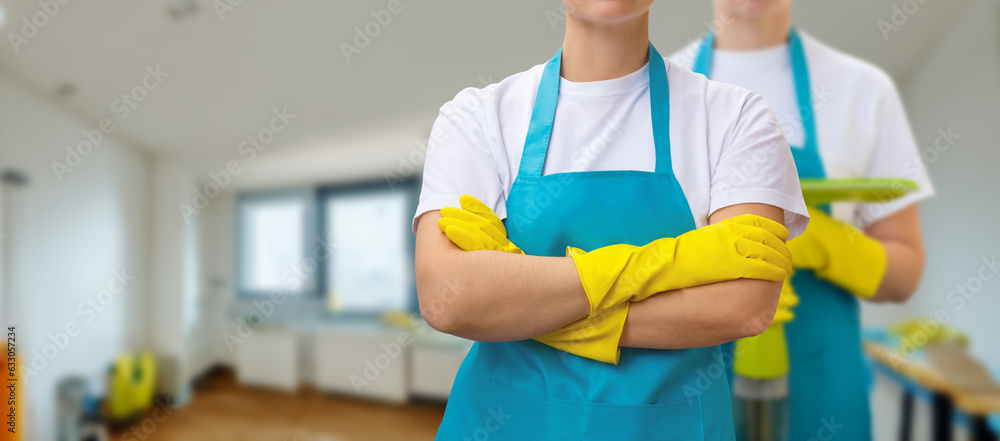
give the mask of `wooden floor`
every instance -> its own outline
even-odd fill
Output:
[[[162,413],[157,414],[163,421],[158,423],[150,416],[117,433],[112,433],[109,439],[127,441],[230,441],[368,441],[391,440],[432,440],[443,415],[444,406],[437,404],[388,405],[356,400],[346,397],[323,394],[308,390],[293,394],[249,388],[237,385],[231,375],[225,374],[207,380],[204,386],[198,389],[190,403],[164,418]]]

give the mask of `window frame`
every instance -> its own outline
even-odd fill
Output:
[[[237,194],[235,204],[235,247],[234,283],[237,301],[257,300],[270,297],[273,291],[264,292],[245,289],[243,277],[246,257],[245,253],[247,245],[243,241],[245,226],[242,211],[245,204],[256,201],[290,197],[302,197],[306,200],[304,249],[302,260],[312,256],[314,246],[320,238],[326,239],[328,235],[326,204],[330,197],[338,195],[352,195],[368,193],[404,192],[407,213],[415,213],[418,204],[421,181],[418,176],[388,180],[370,180],[348,183],[326,184],[300,188],[246,191]],[[361,311],[347,311],[333,312],[328,307],[328,295],[330,283],[327,267],[334,255],[318,261],[317,269],[311,275],[311,287],[295,294],[283,289],[286,302],[295,300],[317,302],[322,305],[326,316],[341,318],[353,318],[368,319],[380,317],[384,311],[373,312]],[[414,269],[415,246],[416,238],[411,230],[406,236],[405,254],[407,258],[410,284],[404,310],[419,315]],[[410,230],[412,221],[400,227]]]
[[[299,258],[305,260],[309,255],[309,247],[318,238],[317,211],[317,193],[314,188],[268,190],[239,193],[236,198],[235,213],[235,250],[236,254],[235,271],[235,291],[239,299],[258,299],[271,297],[275,290],[263,291],[248,289],[244,284],[244,275],[247,269],[247,244],[243,241],[245,230],[245,220],[243,216],[243,209],[246,204],[256,202],[289,198],[302,199],[305,203],[305,212],[303,216],[303,249],[305,253]],[[281,291],[286,299],[315,299],[323,292],[319,290],[320,268],[308,280],[308,286],[297,292]]]
[[[386,193],[403,192],[406,200],[406,213],[415,213],[419,198],[420,182],[419,178],[412,178],[395,179],[392,183],[385,180],[372,180],[341,184],[329,184],[318,187],[316,191],[317,223],[317,238],[328,238],[328,214],[326,208],[328,199],[338,195],[358,195],[368,193]],[[330,261],[323,261],[318,272],[317,288],[320,296],[324,301],[328,314],[338,317],[361,318],[370,318],[379,317],[388,310],[377,311],[345,311],[335,312],[328,310],[328,296],[330,285],[330,277],[327,270]],[[415,236],[410,230],[410,234],[406,234],[405,255],[408,263],[406,267],[409,272],[410,285],[404,310],[413,313],[419,313],[415,280]],[[329,259],[335,258],[331,255]]]

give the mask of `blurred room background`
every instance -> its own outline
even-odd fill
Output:
[[[560,45],[565,19],[560,0],[474,1],[398,0],[266,2],[261,0],[29,1],[0,0],[0,29],[8,42],[0,50],[0,144],[3,325],[15,327],[19,373],[19,429],[31,440],[83,439],[106,428],[109,438],[127,440],[322,440],[433,439],[456,369],[472,343],[434,332],[419,320],[413,277],[413,236],[410,229],[429,132],[439,107],[464,87],[482,87],[548,59]],[[796,25],[831,45],[880,66],[896,80],[938,195],[920,207],[929,261],[919,292],[906,305],[864,306],[864,324],[875,332],[907,319],[924,318],[924,328],[945,324],[968,338],[968,356],[1000,374],[1000,279],[997,189],[1000,184],[1000,2],[994,0],[798,0],[795,5]],[[931,439],[936,395],[872,361],[876,439],[898,439],[905,396],[916,397],[912,415],[913,439]],[[652,8],[651,39],[666,54],[682,47],[712,26],[709,0],[660,1]],[[955,406],[955,433],[968,432],[970,417]]]

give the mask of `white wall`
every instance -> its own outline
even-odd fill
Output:
[[[151,295],[149,303],[150,348],[160,356],[160,371],[158,388],[161,392],[173,395],[195,374],[195,363],[203,337],[195,334],[199,317],[198,300],[200,291],[197,285],[198,271],[197,222],[193,219],[186,219],[178,209],[179,205],[188,203],[195,184],[195,174],[182,164],[167,158],[156,158],[151,167],[150,180],[150,206],[152,235],[150,246],[150,280],[149,291]]]
[[[235,280],[235,200],[232,191],[228,191],[213,200],[208,207],[199,214],[198,221],[203,232],[201,244],[202,271],[204,277],[201,283],[205,294],[202,303],[202,317],[206,352],[204,364],[218,363],[235,367],[235,352],[229,350],[223,338],[225,332],[235,333],[236,322],[230,318],[229,311],[234,298]]]
[[[80,131],[94,127],[59,110],[56,105],[28,92],[0,73],[0,168],[15,168],[27,174],[31,182],[24,190],[24,200],[14,229],[3,245],[10,246],[12,317],[17,326],[22,366],[34,362],[37,373],[27,384],[31,436],[25,439],[53,440],[55,387],[58,380],[70,374],[101,378],[113,357],[122,351],[142,346],[145,335],[141,298],[146,280],[145,268],[147,159],[145,155],[112,139],[105,139],[60,183],[51,167],[52,161],[65,161],[65,146],[84,139]],[[108,287],[117,271],[123,269],[134,278],[121,292],[105,297],[107,305],[92,315],[80,304]],[[79,325],[79,335],[62,341],[64,348],[54,345],[47,335],[61,333],[70,322]],[[42,354],[47,351],[53,357],[49,361]]]
[[[1000,309],[1000,275],[981,280],[981,289],[966,300],[956,293],[956,285],[964,285],[977,276],[984,259],[1000,258],[1000,235],[996,230],[1000,216],[1000,201],[996,189],[1000,187],[1000,4],[996,0],[978,0],[952,34],[931,54],[923,66],[901,90],[916,135],[938,193],[936,197],[921,205],[921,218],[927,253],[927,263],[922,283],[915,297],[903,305],[865,306],[863,319],[866,326],[887,325],[901,319],[941,315],[949,324],[971,335],[973,354],[993,368],[1000,367],[1000,346],[995,342],[1000,329],[997,313]],[[898,413],[901,389],[881,378],[876,384],[873,400],[876,439],[895,439],[898,435]],[[917,440],[929,439],[930,406],[918,402],[914,433]],[[939,151],[933,146],[939,130],[949,129],[961,136],[948,150]],[[978,288],[977,281],[972,281],[972,288]]]

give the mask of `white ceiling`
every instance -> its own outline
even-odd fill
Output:
[[[438,107],[462,88],[492,82],[546,60],[560,44],[563,26],[549,23],[561,13],[560,0],[400,0],[403,10],[348,64],[339,45],[354,39],[354,28],[370,22],[372,10],[385,8],[389,0],[319,1],[281,1],[244,0],[220,20],[210,0],[89,0],[69,2],[17,54],[8,43],[0,51],[0,70],[92,123],[111,115],[114,98],[140,84],[147,66],[158,66],[171,75],[129,117],[118,124],[118,136],[134,145],[199,162],[214,161],[235,155],[237,143],[265,126],[273,108],[286,108],[298,116],[276,140],[273,149],[292,149],[307,145],[336,149],[352,147],[342,134],[409,118],[425,119],[428,130]],[[886,42],[877,28],[878,19],[890,19],[894,0],[798,1],[795,6],[797,24],[828,43],[881,65],[900,81],[905,81],[974,0],[929,0]],[[710,17],[710,0],[662,0],[654,6],[652,39],[663,52],[671,52],[699,34]],[[6,18],[0,27],[3,34],[21,31],[21,18],[41,10],[35,1],[0,0]],[[198,11],[182,20],[173,19],[167,9],[190,2],[198,5]],[[61,98],[57,91],[69,84],[76,92]],[[214,0],[237,3],[241,0]]]

